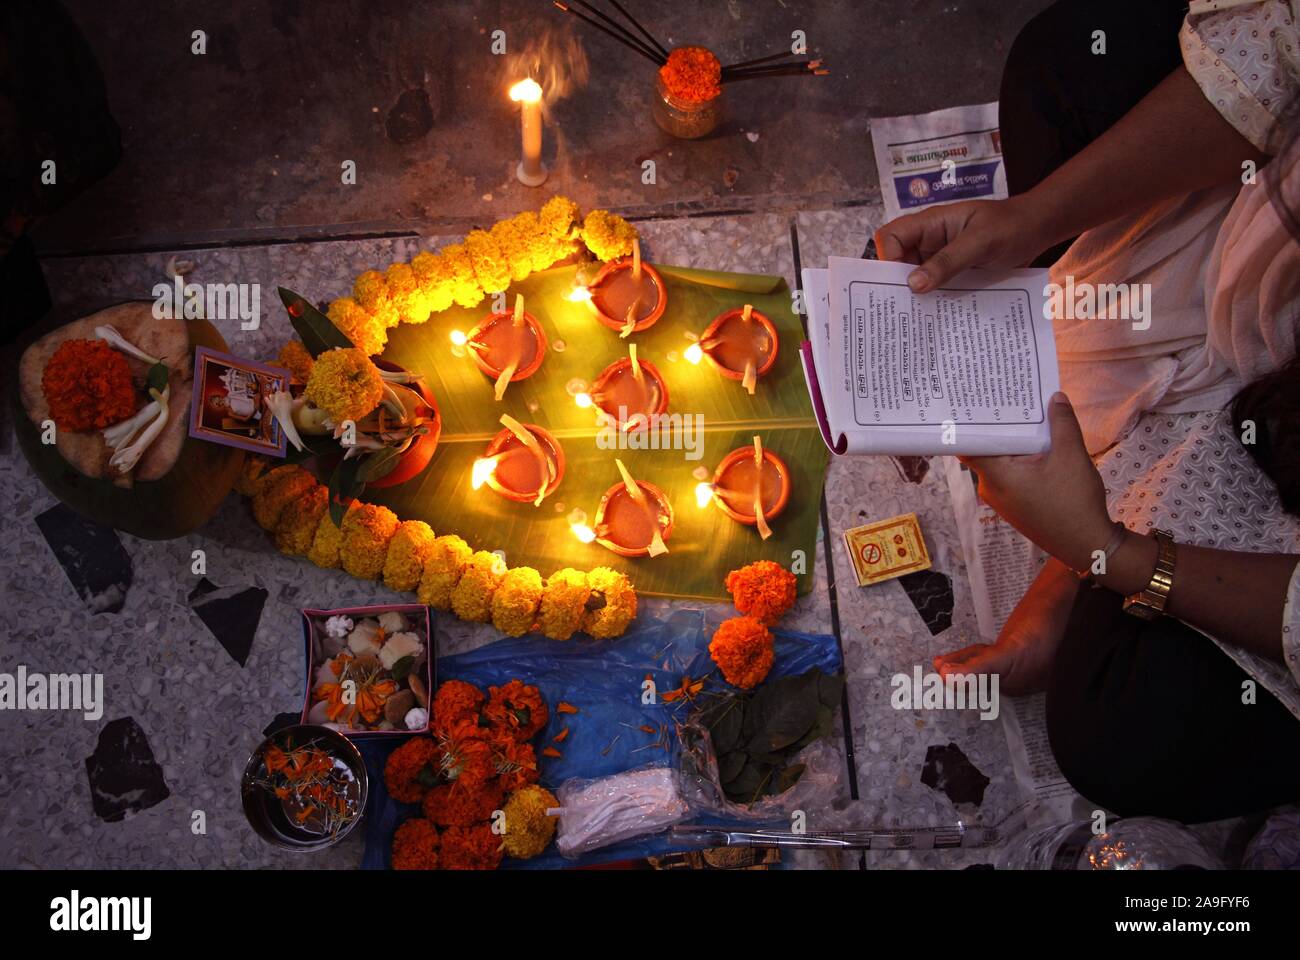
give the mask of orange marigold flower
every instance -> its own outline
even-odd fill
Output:
[[[502,859],[501,838],[493,833],[490,824],[481,824],[472,826],[451,826],[441,834],[441,852],[440,865],[442,869],[457,870],[495,870]]]
[[[742,616],[724,621],[715,632],[709,647],[711,657],[721,670],[727,682],[742,689],[752,688],[764,680],[773,665],[775,657],[773,637],[765,625],[753,616]]]
[[[433,731],[440,735],[450,734],[455,726],[465,720],[472,720],[476,724],[486,697],[478,688],[466,682],[458,680],[448,680],[439,686],[433,701]]]
[[[516,679],[501,687],[489,687],[489,699],[483,713],[492,725],[510,731],[516,740],[523,742],[529,740],[548,722],[549,712],[538,688]]]
[[[310,353],[302,342],[296,339],[290,339],[280,350],[277,360],[277,365],[288,371],[294,383],[305,384],[309,378],[314,361]]]
[[[101,429],[131,417],[135,412],[137,404],[136,392],[126,358],[105,341],[95,340],[68,340],[59,346],[47,363],[42,375],[42,389],[49,406],[50,414],[58,427],[73,431]]]
[[[389,794],[400,803],[419,803],[429,788],[423,780],[428,780],[437,774],[439,751],[433,740],[425,737],[417,737],[409,740],[396,749],[389,757],[385,764],[384,777]]]
[[[476,790],[496,776],[496,766],[491,745],[483,739],[463,737],[449,742],[444,747],[443,764],[447,776],[463,789]]]
[[[392,867],[396,870],[429,870],[438,868],[438,851],[440,844],[438,831],[430,820],[422,818],[412,818],[402,823],[395,832],[392,847]]]
[[[536,754],[531,744],[510,740],[494,742],[494,763],[501,787],[509,793],[526,785],[537,782],[540,777]]]
[[[797,578],[774,561],[760,560],[729,573],[725,580],[726,589],[731,593],[737,610],[742,614],[753,616],[769,626],[774,625],[796,602]]]
[[[336,426],[347,420],[359,421],[378,406],[384,395],[383,380],[378,370],[363,351],[358,349],[336,348],[320,354],[313,365],[304,394],[309,401],[324,410]]]
[[[466,826],[489,821],[494,811],[502,808],[506,796],[500,784],[490,781],[474,790],[457,783],[438,786],[428,791],[423,802],[423,813],[430,821],[442,827]]]
[[[659,75],[668,93],[678,99],[691,102],[701,102],[713,99],[721,93],[721,65],[716,55],[707,49],[699,46],[677,47],[671,51],[666,62],[659,70]]]

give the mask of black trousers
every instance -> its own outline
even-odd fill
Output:
[[[1081,795],[1122,815],[1156,815],[1192,823],[1246,814],[1300,799],[1300,722],[1260,686],[1251,705],[1242,702],[1248,675],[1210,641],[1171,617],[1147,623],[1121,612],[1121,599],[1107,590],[1081,590],[1056,661],[1047,696],[1048,728],[1054,755],[1066,776]],[[1177,37],[1187,7],[1183,0],[1061,0],[1029,23],[1011,47],[1000,94],[1000,124],[1009,188],[1013,195],[1026,192],[1108,129],[1182,62]],[[1105,34],[1106,53],[1094,53],[1095,30]],[[1052,263],[1064,248],[1056,248],[1039,259],[1040,266]]]

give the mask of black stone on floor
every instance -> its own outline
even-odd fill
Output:
[[[101,731],[95,752],[85,760],[89,780],[93,810],[98,817],[107,822],[120,822],[128,812],[135,813],[157,804],[171,796],[161,769],[155,760],[146,735],[133,718],[127,717],[109,722]]]
[[[264,737],[269,737],[281,730],[301,723],[302,717],[301,713],[283,713],[277,714],[267,726],[262,730]]]
[[[245,666],[268,594],[266,589],[258,587],[219,587],[203,577],[188,597],[195,612],[226,651],[241,667]]]
[[[898,579],[917,611],[925,622],[931,634],[936,636],[949,628],[952,624],[954,598],[951,580],[946,574],[931,569],[903,575]]]
[[[945,793],[953,804],[971,803],[978,806],[982,800],[990,779],[975,767],[958,745],[950,742],[946,746],[932,745],[927,749],[926,759],[921,776],[921,782],[930,787]]]
[[[35,521],[74,589],[92,613],[116,613],[121,611],[133,579],[132,561],[114,529],[93,523],[62,503],[35,517]]]

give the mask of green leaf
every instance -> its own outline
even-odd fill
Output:
[[[165,363],[159,362],[151,366],[147,373],[147,387],[160,393],[168,387],[170,375],[170,371]]]
[[[391,473],[398,465],[402,456],[395,447],[386,447],[360,459],[361,465],[357,474],[357,479],[365,483],[379,480]]]
[[[300,464],[304,462],[338,452],[339,448],[336,442],[332,438],[307,436],[303,438],[305,450],[299,451],[290,444],[284,462],[288,464]]]
[[[354,345],[349,338],[338,329],[329,318],[301,295],[280,286],[278,291],[295,331],[313,358],[331,349],[340,348],[352,349]]]
[[[827,674],[817,671],[818,675],[817,685],[818,697],[822,704],[834,710],[840,707],[842,700],[842,695],[845,679],[843,673]]]
[[[771,793],[776,794],[781,794],[795,785],[805,771],[805,764],[795,764],[784,768],[774,780]]]
[[[415,779],[421,784],[429,788],[433,788],[439,786],[441,782],[438,776],[428,764],[424,764],[418,772]]]
[[[364,483],[359,480],[357,476],[361,461],[356,459],[340,461],[331,476],[328,487],[330,500],[329,505],[331,520],[340,527],[350,502],[360,496],[365,487]]]
[[[720,755],[734,749],[741,742],[744,717],[744,702],[735,698],[719,713],[710,727],[710,733],[715,751]]]
[[[394,680],[400,683],[409,675],[414,665],[416,659],[414,654],[403,657],[394,662],[393,666],[390,672]]]
[[[794,677],[785,677],[773,682],[756,695],[752,707],[762,710],[762,723],[749,740],[748,748],[753,754],[783,749],[795,743],[805,736],[818,720],[818,710],[821,705],[816,694],[817,677],[814,672]]]
[[[748,761],[747,755],[742,751],[733,751],[719,756],[718,762],[720,782],[725,785],[733,781],[741,772]]]

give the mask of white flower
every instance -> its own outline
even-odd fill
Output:
[[[327,621],[325,629],[328,637],[341,638],[346,636],[352,631],[354,624],[351,618],[345,616],[338,615],[330,617]]]
[[[404,724],[408,730],[422,730],[427,726],[429,717],[428,712],[425,708],[416,707],[408,711],[404,719]]]

